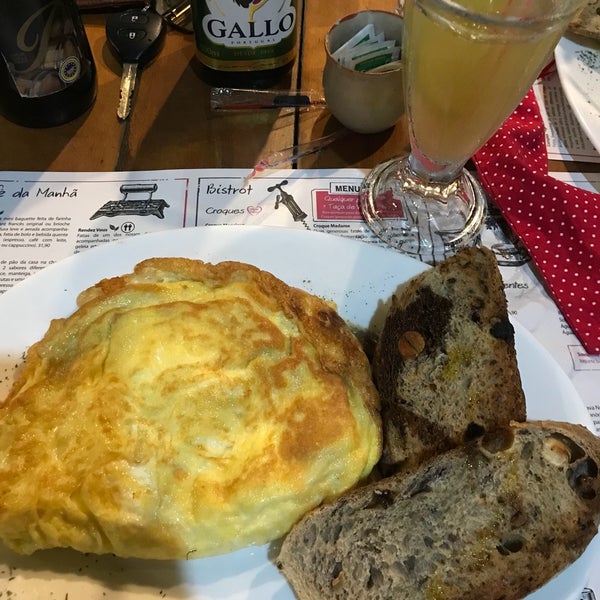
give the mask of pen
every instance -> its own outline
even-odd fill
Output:
[[[210,108],[215,111],[276,109],[287,108],[322,108],[326,106],[324,98],[313,91],[293,90],[261,90],[221,87],[213,87],[210,93]]]

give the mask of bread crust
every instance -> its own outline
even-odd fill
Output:
[[[438,456],[410,472],[401,473],[359,489],[310,513],[286,536],[277,563],[301,600],[412,600],[416,598],[442,598],[446,600],[478,600],[482,598],[517,600],[531,593],[580,556],[597,531],[600,512],[600,439],[581,425],[547,422],[517,423]]]

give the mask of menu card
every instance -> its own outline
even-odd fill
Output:
[[[334,170],[272,170],[250,178],[248,170],[187,170],[98,173],[68,173],[0,172],[0,295],[21,280],[52,263],[95,246],[143,234],[177,228],[249,225],[299,228],[353,239],[365,243],[384,245],[370,231],[362,219],[358,204],[358,190],[366,172],[358,169]],[[491,207],[480,241],[495,252],[503,278],[511,316],[528,330],[554,358],[557,364],[568,376],[587,407],[596,429],[600,434],[600,403],[597,392],[600,386],[600,357],[587,354],[567,324],[537,276],[525,251],[510,233],[500,214]],[[555,177],[591,191],[600,191],[600,174],[551,173]],[[600,589],[600,575],[598,583],[591,583],[581,599],[594,599],[592,588]]]
[[[600,163],[600,155],[580,125],[565,95],[556,69],[554,65],[545,71],[545,75],[537,80],[533,87],[545,126],[546,136],[546,145],[548,158],[552,160],[573,161]]]

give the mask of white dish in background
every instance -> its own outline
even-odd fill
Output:
[[[342,316],[360,327],[380,326],[387,302],[399,283],[424,270],[426,266],[397,252],[327,234],[275,227],[223,227],[176,230],[130,238],[125,241],[103,245],[55,264],[20,283],[0,297],[0,398],[7,391],[15,364],[29,345],[44,335],[51,318],[67,316],[74,310],[76,294],[102,278],[129,272],[138,261],[154,256],[183,256],[207,261],[240,260],[268,270],[288,283],[335,301]],[[53,598],[129,600],[154,600],[158,598],[185,600],[293,600],[294,595],[272,562],[275,550],[266,546],[245,549],[228,555],[190,561],[150,561],[81,554],[70,550],[41,551],[27,558],[14,554],[0,545],[0,596],[31,600]],[[569,380],[552,358],[525,329],[515,324],[518,356],[530,417],[578,422],[592,428],[591,419]],[[526,600],[578,600],[594,561],[600,560],[600,551],[596,538],[580,559]]]
[[[566,97],[579,123],[598,152],[600,152],[600,42],[578,36],[565,36],[560,41],[555,50],[555,60],[562,87]]]

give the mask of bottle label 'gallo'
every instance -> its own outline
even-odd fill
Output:
[[[290,62],[295,57],[296,35],[296,0],[195,0],[193,6],[194,26],[198,55],[201,62],[212,69],[223,71],[260,71],[278,68]]]

